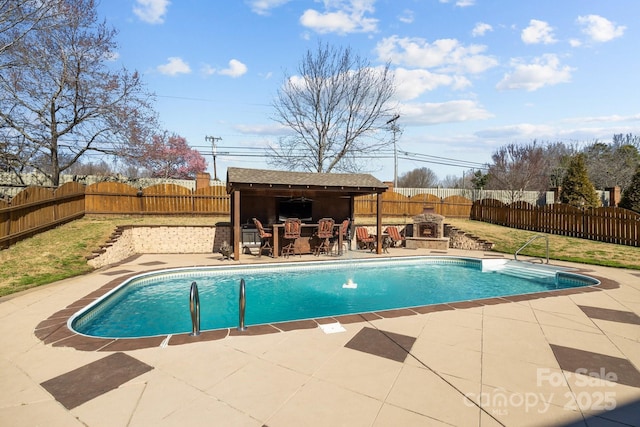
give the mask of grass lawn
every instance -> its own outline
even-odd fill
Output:
[[[583,239],[548,234],[550,259],[632,269],[640,269],[640,248],[628,246],[597,242]],[[494,251],[504,253],[513,254],[532,237],[543,233],[541,233],[509,228],[476,221],[455,219],[449,219],[445,221],[460,229],[495,243]],[[546,244],[545,239],[537,239],[519,253],[529,256],[545,257],[546,251]]]
[[[228,218],[170,217],[101,217],[85,216],[85,217],[20,242],[0,252],[0,297],[92,271],[85,258],[106,241],[117,225],[138,224],[166,225],[170,224],[193,225],[212,225],[219,221],[228,221]],[[549,235],[550,259],[634,269],[640,269],[640,248],[595,242],[574,238]],[[495,243],[494,251],[512,254],[536,233],[467,220],[447,219],[447,222],[465,231]],[[520,253],[527,256],[545,257],[545,240],[540,238]]]

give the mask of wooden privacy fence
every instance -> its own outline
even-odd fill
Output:
[[[394,192],[388,191],[381,194],[382,200],[382,217],[407,216],[414,216],[422,213],[425,208],[433,209],[434,213],[447,217],[462,218],[469,218],[471,208],[472,204],[471,200],[461,196],[452,196],[441,198],[431,194],[421,194],[409,197]],[[357,196],[354,201],[354,210],[356,215],[370,216],[375,216],[377,203],[376,195]]]
[[[230,211],[230,200],[224,186],[211,186],[193,191],[187,188],[174,184],[159,184],[142,189],[138,189],[126,184],[115,182],[101,182],[87,186],[74,182],[64,184],[55,190],[43,187],[29,187],[17,194],[9,203],[0,199],[0,248],[4,248],[22,239],[81,217],[86,214],[141,215],[183,215],[206,216],[228,215]]]
[[[228,215],[230,211],[230,199],[224,186],[211,186],[194,190],[175,184],[159,184],[141,189],[137,189],[126,184],[114,182],[101,182],[87,186],[85,198],[85,210],[87,214],[125,214],[148,215],[184,215],[207,216]]]
[[[4,248],[20,240],[69,221],[82,217],[85,212],[84,194],[85,186],[72,182],[63,185],[55,190],[43,187],[29,187],[17,194],[11,201],[10,205],[5,201],[0,201],[0,248]]]
[[[624,209],[616,207],[604,207],[588,209],[581,209],[565,204],[556,204],[541,206],[534,206],[526,202],[517,202],[509,205],[494,199],[484,199],[473,203],[471,210],[470,219],[487,222],[494,224],[537,232],[547,233],[631,246],[640,246],[640,214]]]

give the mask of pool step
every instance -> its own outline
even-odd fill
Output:
[[[557,267],[509,260],[503,262],[497,263],[489,268],[485,268],[485,271],[494,271],[499,273],[516,277],[539,280],[550,280],[555,281],[555,276],[558,271],[562,271],[565,269]]]

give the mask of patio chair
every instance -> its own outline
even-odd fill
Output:
[[[318,229],[316,235],[321,241],[319,245],[315,249],[315,255],[318,256],[323,252],[326,254],[329,254],[330,244],[330,240],[334,234],[333,227],[334,229],[335,221],[331,218],[323,218],[319,220]]]
[[[405,238],[398,230],[396,226],[388,226],[384,232],[391,238],[394,247],[396,247],[399,242],[401,246],[405,240]]]
[[[347,219],[343,220],[338,230],[335,231],[332,241],[334,243],[338,242],[340,234],[342,235],[342,239],[343,245],[346,244],[348,249],[351,249],[350,220],[348,217]],[[343,248],[337,248],[340,254]]]
[[[364,227],[356,227],[356,233],[357,247],[360,249],[367,249],[372,250],[375,246],[375,241],[376,239],[374,235],[369,234],[368,230]]]
[[[269,254],[273,257],[273,248],[270,241],[274,235],[270,232],[267,232],[264,228],[262,224],[257,218],[253,218],[253,221],[259,234],[261,240],[260,249],[259,247],[258,257],[261,257],[263,250],[267,249]]]
[[[282,256],[287,257],[293,253],[295,256],[295,244],[296,240],[300,237],[301,229],[301,220],[297,218],[288,218],[284,224],[284,230],[283,239],[288,242],[283,246],[282,251]],[[299,254],[301,257],[301,252]]]

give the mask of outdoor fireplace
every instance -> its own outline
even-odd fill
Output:
[[[423,248],[447,250],[450,239],[444,237],[444,216],[435,213],[433,207],[425,207],[422,213],[413,217],[413,231],[412,236],[406,238],[406,247],[411,248]]]
[[[423,213],[413,217],[413,237],[420,238],[442,238],[443,234],[444,216],[435,213],[433,208],[424,208]]]

